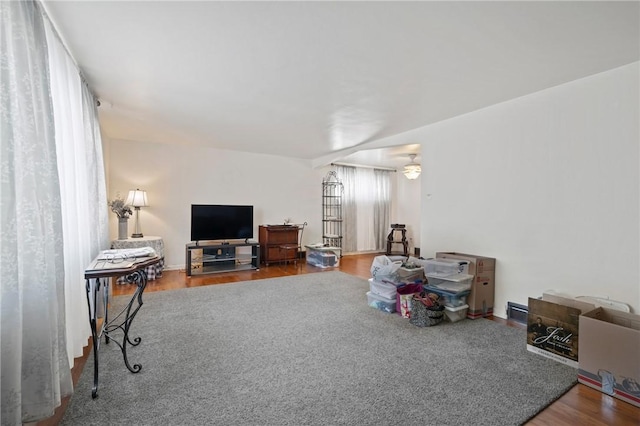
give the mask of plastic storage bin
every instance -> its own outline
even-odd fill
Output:
[[[465,260],[449,259],[427,259],[421,262],[424,266],[427,276],[430,274],[434,276],[446,276],[454,274],[461,274],[459,273],[467,274],[469,262]]]
[[[396,313],[396,299],[388,299],[378,295],[367,292],[368,306],[375,308],[388,313]]]
[[[451,322],[456,322],[461,320],[466,317],[467,311],[469,306],[466,304],[456,307],[445,306],[445,310],[444,312],[447,318]]]
[[[447,306],[455,308],[466,304],[467,297],[470,292],[469,290],[455,293],[442,290],[434,287],[428,286],[424,286],[424,291],[435,293],[439,295],[441,301]]]
[[[389,282],[377,281],[372,278],[369,279],[370,291],[373,294],[378,295],[388,299],[393,299],[395,300],[397,292],[397,288],[394,284]]]
[[[424,267],[416,267],[410,268],[404,267],[400,267],[397,271],[398,278],[402,282],[409,282],[424,281]]]
[[[432,287],[435,287],[442,290],[452,292],[454,293],[469,290],[471,289],[473,279],[473,275],[458,273],[445,276],[442,276],[434,274],[427,274],[427,284]]]
[[[339,261],[337,255],[333,253],[328,252],[312,251],[307,251],[307,264],[318,267],[323,268],[338,266]]]

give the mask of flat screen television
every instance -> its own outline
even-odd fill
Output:
[[[253,238],[253,206],[243,205],[213,205],[191,204],[191,241],[220,240],[232,240]]]

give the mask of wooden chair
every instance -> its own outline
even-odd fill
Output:
[[[300,253],[302,250],[302,239],[305,226],[307,226],[307,221],[302,224],[298,225],[292,225],[298,227],[298,234],[296,243],[288,243],[280,245],[279,249],[282,256],[282,261],[288,264],[288,261],[292,259],[289,255],[292,250],[294,253],[293,261],[297,266],[297,260],[299,259]]]

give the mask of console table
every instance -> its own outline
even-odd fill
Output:
[[[141,343],[141,337],[131,339],[129,335],[130,326],[143,303],[142,295],[147,283],[147,268],[160,262],[160,256],[133,258],[128,258],[114,254],[105,255],[103,251],[91,263],[85,271],[86,290],[89,313],[89,319],[92,337],[94,360],[94,382],[91,395],[95,399],[98,395],[99,371],[99,350],[103,334],[107,345],[112,340],[120,347],[126,367],[133,373],[138,373],[143,367],[139,364],[130,365],[127,353],[127,345],[136,346]],[[109,319],[108,307],[109,307],[110,278],[124,276],[128,282],[135,283],[137,287],[129,302],[113,319]],[[115,339],[111,334],[119,330],[124,333],[121,341]],[[97,325],[99,313],[103,313],[103,320],[99,330]],[[101,294],[100,299],[97,294]]]
[[[163,239],[158,236],[146,236],[138,238],[129,238],[122,240],[113,240],[111,243],[111,249],[125,249],[145,247],[150,247],[154,249],[161,260],[147,268],[147,280],[154,280],[163,276],[162,275],[164,265],[164,246]],[[122,284],[127,282],[121,277],[117,281],[118,284]]]

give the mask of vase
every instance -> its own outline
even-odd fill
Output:
[[[128,218],[119,218],[118,221],[118,240],[125,240],[127,239],[128,231]]]

